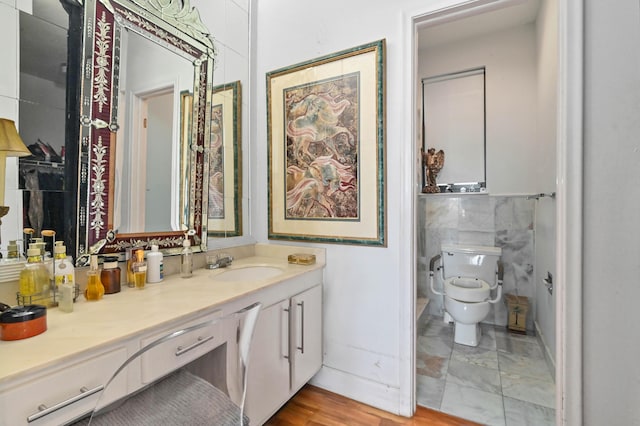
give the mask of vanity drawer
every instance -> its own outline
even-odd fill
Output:
[[[143,385],[150,383],[196,359],[224,343],[226,339],[223,335],[223,328],[219,320],[222,313],[216,313],[211,315],[189,322],[178,328],[163,332],[157,333],[141,340],[141,349],[153,343],[155,345],[141,355],[141,380]],[[176,337],[170,338],[171,334]]]
[[[0,393],[0,425],[38,425],[60,425],[77,418],[92,411],[99,397],[102,393],[102,388],[116,370],[127,358],[127,349],[123,347],[77,362],[70,363],[50,374],[40,376],[36,379],[23,384],[18,385],[14,388]],[[108,393],[104,397],[104,401],[112,401],[127,393],[127,383],[125,377],[120,377],[110,384]]]

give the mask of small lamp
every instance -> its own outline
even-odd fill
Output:
[[[0,221],[8,212],[10,207],[4,206],[5,184],[6,162],[6,157],[19,157],[32,155],[30,151],[24,144],[17,131],[14,121],[8,119],[0,118]]]

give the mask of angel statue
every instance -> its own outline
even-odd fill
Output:
[[[441,170],[444,164],[445,155],[443,149],[436,152],[435,148],[429,148],[426,153],[422,151],[422,159],[425,172],[425,185],[422,190],[423,193],[439,193],[440,189],[436,183],[436,177]]]

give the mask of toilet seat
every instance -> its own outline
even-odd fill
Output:
[[[490,293],[491,289],[489,284],[485,281],[481,279],[460,277],[451,277],[444,280],[444,292],[446,296],[459,301],[472,303],[475,302],[483,302],[490,299]]]

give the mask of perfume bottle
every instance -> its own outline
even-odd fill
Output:
[[[104,287],[100,279],[100,273],[98,269],[98,255],[91,255],[90,268],[87,272],[87,287],[85,291],[85,296],[86,300],[91,301],[96,301],[102,299],[104,292]]]
[[[135,247],[130,247],[126,248],[125,252],[126,268],[126,280],[128,288],[135,288],[135,284],[133,270],[133,263],[136,261],[135,254],[141,248],[133,246]]]
[[[144,289],[146,281],[147,269],[147,265],[144,259],[144,250],[138,249],[135,253],[135,260],[132,265],[135,287],[135,288],[140,289]]]
[[[126,283],[129,288],[136,287],[133,279],[133,272],[132,268],[134,260],[135,250],[131,247],[125,248],[125,273]]]

